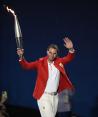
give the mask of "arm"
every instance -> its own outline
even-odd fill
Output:
[[[75,55],[75,50],[73,46],[73,44],[71,40],[69,38],[65,37],[64,40],[64,45],[68,50],[69,51],[67,55],[68,56],[63,57],[61,60],[62,63],[65,64],[71,61],[71,59],[72,61]]]
[[[38,61],[30,62],[26,61],[23,55],[24,55],[24,50],[22,49],[17,49],[17,53],[19,57],[19,62],[22,67],[23,68],[28,70],[32,69],[36,69],[38,64]]]

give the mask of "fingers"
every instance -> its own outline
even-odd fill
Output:
[[[66,43],[67,45],[70,41],[71,40],[67,37],[66,37],[62,40],[64,40],[64,45],[66,48]]]
[[[63,39],[65,43],[66,43],[70,41],[72,41],[67,37],[66,37]]]
[[[24,54],[24,49],[18,48],[17,49],[17,53],[19,56]]]
[[[73,44],[71,40],[67,37],[66,37],[62,40],[64,40],[64,46],[67,48],[72,48],[73,46]]]

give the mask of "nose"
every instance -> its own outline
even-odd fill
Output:
[[[55,54],[51,54],[51,57],[55,57]]]

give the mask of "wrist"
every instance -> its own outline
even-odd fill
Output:
[[[75,51],[76,50],[72,47],[73,48],[68,48],[68,49],[70,53],[74,53]]]

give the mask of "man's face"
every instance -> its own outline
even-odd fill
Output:
[[[57,50],[53,48],[51,48],[47,51],[48,59],[49,61],[53,61],[57,56]]]

